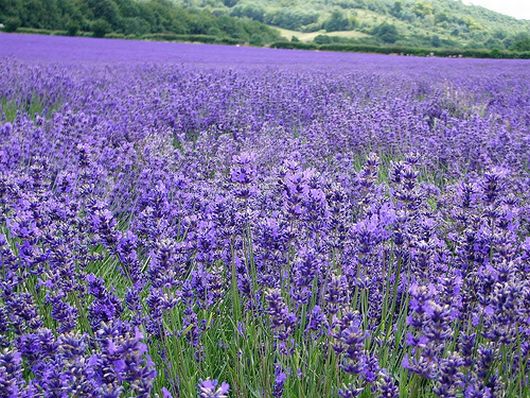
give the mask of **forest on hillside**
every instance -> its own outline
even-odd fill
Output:
[[[246,44],[258,46],[288,46],[300,48],[395,52],[417,54],[419,50],[442,55],[449,49],[472,56],[471,52],[479,50],[496,57],[500,54],[530,52],[530,21],[519,20],[478,7],[465,5],[457,0],[378,0],[374,1],[358,0],[171,0],[0,0],[0,21],[4,31],[104,37],[207,42],[213,43]]]
[[[247,17],[265,24],[302,33],[294,37],[304,37],[303,33],[318,32],[329,38],[319,40],[339,42],[356,42],[364,44],[394,44],[425,47],[461,47],[496,49],[498,50],[513,49],[521,51],[530,50],[530,21],[519,20],[481,7],[465,5],[459,0],[275,0],[175,0],[189,9],[209,10],[216,15],[228,15],[240,17]],[[349,35],[343,33],[349,31],[358,33]]]
[[[239,18],[226,15],[215,15],[206,10],[187,9],[168,0],[149,0],[145,1],[129,0],[0,0],[0,23],[4,23],[6,31],[14,31],[21,28],[28,28],[54,30],[63,30],[74,36],[86,31],[92,35],[100,37],[112,34],[116,36],[144,36],[152,34],[169,33],[177,35],[206,35],[223,39],[231,39],[258,45],[262,45],[280,39],[277,31],[249,18]]]

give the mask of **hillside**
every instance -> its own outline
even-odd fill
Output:
[[[264,45],[280,39],[280,34],[275,30],[258,21],[247,18],[240,18],[227,15],[213,15],[210,11],[182,7],[170,0],[0,0],[0,23],[4,25],[4,30],[10,32],[19,30],[40,33],[44,31],[60,34],[122,37],[190,40],[199,39],[203,41],[212,41],[234,43],[249,43],[255,45]]]
[[[217,15],[227,15],[241,17],[247,17],[274,27],[281,28],[280,32],[285,38],[306,41],[343,41],[374,44],[390,44],[425,47],[463,47],[497,49],[530,49],[528,34],[530,30],[530,21],[519,20],[476,6],[465,5],[459,0],[330,0],[174,0],[186,8],[206,9]],[[346,32],[357,32],[350,35]]]

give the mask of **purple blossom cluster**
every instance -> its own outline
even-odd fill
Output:
[[[251,397],[520,397],[530,395],[530,138],[530,69],[527,61],[444,60],[200,46],[0,35],[0,45],[10,57],[0,57],[0,397]],[[52,56],[54,44],[65,58],[60,62]],[[134,49],[154,59],[141,61]]]

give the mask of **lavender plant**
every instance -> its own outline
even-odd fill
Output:
[[[530,140],[530,70],[528,61],[506,60],[423,59],[372,55],[319,53],[266,49],[0,34],[0,397],[307,397],[530,397]]]

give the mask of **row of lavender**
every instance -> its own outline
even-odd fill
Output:
[[[308,55],[305,64],[276,64],[274,50],[231,49],[234,57],[261,50],[264,62],[229,65],[99,62],[74,65],[0,60],[0,94],[3,118],[0,128],[0,396],[13,397],[195,397],[424,397],[517,397],[529,395],[530,325],[530,175],[530,96],[528,63],[454,60],[422,60],[352,55],[352,66],[319,65],[319,54]],[[27,113],[36,102],[40,107],[37,115]],[[20,111],[14,117],[5,110],[13,107]]]

